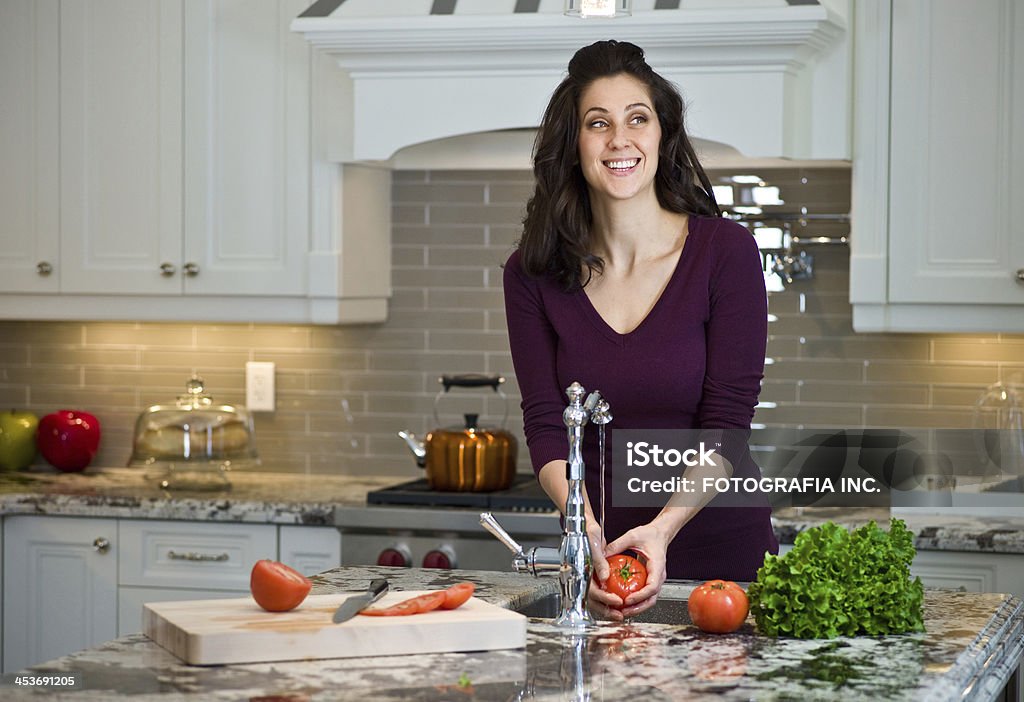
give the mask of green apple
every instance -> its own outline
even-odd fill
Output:
[[[8,410],[0,413],[0,470],[18,470],[28,467],[34,459],[36,454],[36,434],[39,421],[37,416],[27,411]]]

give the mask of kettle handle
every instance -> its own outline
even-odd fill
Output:
[[[499,375],[489,375],[473,373],[471,374],[443,375],[439,378],[439,382],[443,385],[445,392],[449,391],[451,387],[490,387],[496,392],[499,390],[499,386],[505,382],[505,378]]]
[[[437,380],[443,386],[435,397],[433,405],[433,412],[436,425],[440,427],[440,420],[438,414],[438,403],[442,396],[448,392],[451,387],[491,387],[503,400],[504,411],[501,425],[502,429],[506,426],[508,415],[508,401],[507,397],[500,387],[505,381],[504,376],[472,373],[471,374],[443,375]]]

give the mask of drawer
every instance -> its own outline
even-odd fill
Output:
[[[254,563],[262,558],[277,559],[277,528],[272,525],[221,524],[205,522],[121,521],[119,527],[120,556],[118,567],[120,585],[231,590],[248,590],[250,572]]]

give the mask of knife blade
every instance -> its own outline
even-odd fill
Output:
[[[332,618],[334,623],[341,623],[350,619],[384,595],[390,589],[387,579],[373,579],[366,592],[349,597],[335,611]]]

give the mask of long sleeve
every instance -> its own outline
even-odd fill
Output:
[[[709,313],[706,328],[706,369],[697,419],[699,428],[722,429],[723,454],[734,463],[738,451],[744,451],[763,376],[767,331],[767,301],[760,255],[752,236],[739,225],[723,220],[716,232],[709,278]]]
[[[519,254],[515,251],[506,263],[503,279],[506,314],[511,354],[521,395],[525,434],[534,471],[538,472],[549,461],[566,458],[565,432],[561,419],[564,403],[559,387],[556,364],[558,340],[556,332],[545,311],[538,283],[527,278],[519,263]]]

